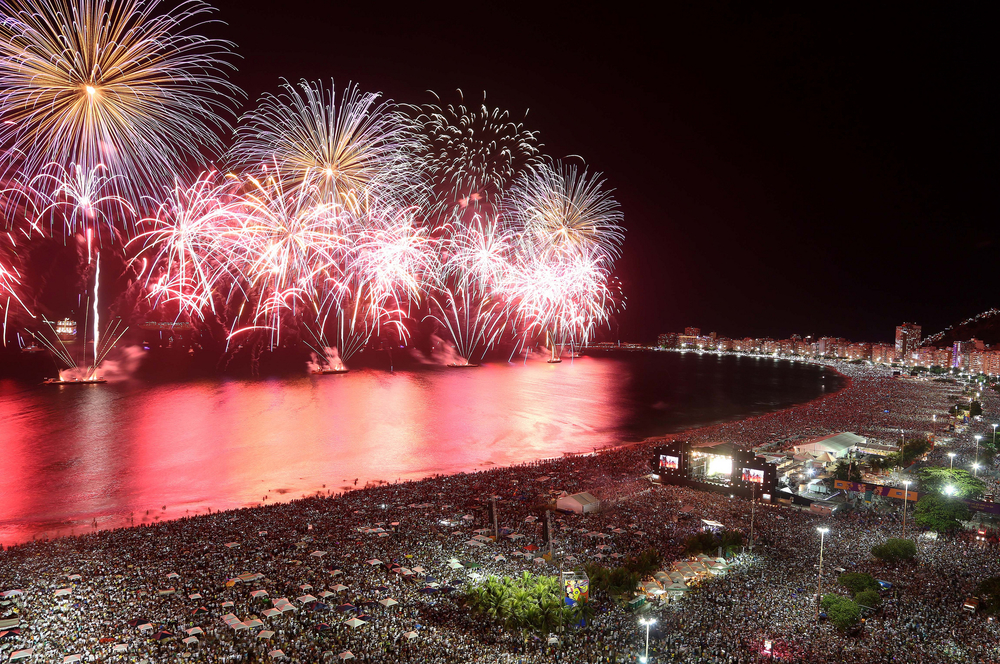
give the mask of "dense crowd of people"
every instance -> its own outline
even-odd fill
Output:
[[[0,616],[18,614],[20,627],[0,629],[0,662],[18,650],[33,649],[28,661],[58,662],[77,653],[87,661],[156,663],[169,661],[309,663],[353,658],[372,663],[630,662],[643,653],[645,633],[635,612],[594,590],[592,599],[597,612],[584,628],[574,627],[561,636],[510,631],[463,606],[463,589],[486,575],[552,574],[589,563],[616,566],[651,547],[662,555],[665,567],[683,557],[684,542],[710,519],[749,534],[752,519],[757,545],[752,553],[739,554],[727,573],[694,586],[678,602],[646,604],[656,619],[649,646],[651,661],[744,664],[767,661],[810,662],[1000,662],[1000,636],[996,622],[962,611],[962,602],[983,578],[1000,574],[995,547],[964,536],[930,539],[909,528],[919,547],[916,563],[880,565],[869,553],[871,546],[902,531],[898,514],[861,509],[828,518],[790,507],[761,506],[753,510],[747,500],[682,487],[651,485],[648,479],[650,443],[587,455],[361,489],[356,491],[13,546],[0,553]],[[849,384],[841,391],[808,404],[748,420],[688,432],[694,440],[726,440],[745,445],[790,445],[794,440],[845,429],[889,441],[893,430],[931,431],[932,415],[945,413],[959,392],[953,384],[894,379],[888,371],[850,365],[840,368]],[[845,635],[815,616],[820,524],[831,528],[825,539],[823,587],[836,592],[838,569],[865,571],[893,585],[856,635]],[[555,556],[545,559],[542,522],[553,496],[587,490],[604,500],[601,511],[588,514],[554,513]],[[948,443],[966,455],[974,425]],[[988,412],[1000,412],[994,398],[984,394]],[[488,511],[494,500],[498,511],[495,527]]]

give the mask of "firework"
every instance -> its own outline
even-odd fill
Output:
[[[489,223],[476,215],[468,225],[450,225],[444,229],[445,236],[432,283],[428,286],[430,311],[427,317],[436,321],[444,328],[461,360],[453,364],[462,365],[480,359],[499,340],[509,313],[504,287],[510,277],[513,237],[496,221]]]
[[[339,206],[321,200],[314,187],[296,187],[286,192],[281,177],[275,176],[263,181],[249,178],[250,190],[242,197],[239,226],[226,238],[239,272],[246,281],[247,291],[254,294],[256,301],[253,328],[267,327],[272,333],[272,347],[280,342],[281,318],[286,312],[293,320],[304,310],[315,310],[318,295],[317,281],[330,272],[347,245],[347,239],[335,231],[341,224],[337,218],[344,213]]]
[[[618,257],[624,234],[621,224],[623,216],[617,202],[605,188],[600,174],[588,175],[587,171],[558,161],[543,163],[529,168],[512,188],[504,206],[513,223],[520,227],[523,241],[544,253],[573,251],[585,254],[597,252],[610,259]]]
[[[102,163],[88,170],[71,163],[68,168],[56,163],[49,163],[44,166],[41,173],[32,177],[24,188],[37,211],[31,222],[31,229],[41,232],[47,225],[50,236],[56,236],[57,230],[65,236],[79,234],[88,237],[88,263],[91,258],[91,244],[96,235],[99,244],[103,237],[114,238],[120,235],[114,219],[125,220],[134,217],[134,211],[131,205],[117,193],[121,191],[122,177],[109,174]]]
[[[188,187],[179,184],[171,188],[152,216],[139,223],[141,232],[129,243],[150,250],[151,260],[140,252],[133,259],[133,265],[141,259],[154,267],[148,270],[144,266],[137,271],[156,304],[176,302],[180,311],[202,319],[206,311],[215,311],[213,294],[221,282],[231,277],[229,257],[224,253],[227,233],[239,225],[236,190],[240,183],[229,177],[222,178],[215,171],[199,174],[194,184]]]
[[[608,259],[599,253],[572,251],[555,254],[549,252],[526,257],[514,268],[510,284],[511,297],[516,299],[516,314],[524,340],[534,337],[546,337],[552,353],[552,359],[557,360],[561,347],[584,348],[593,336],[598,325],[606,322],[617,304],[609,284]]]
[[[333,82],[328,89],[321,83],[302,80],[295,86],[286,82],[279,94],[264,94],[256,109],[243,116],[237,131],[237,141],[230,154],[233,162],[241,169],[250,171],[276,163],[285,180],[285,187],[304,186],[332,196],[333,203],[354,209],[369,195],[401,201],[411,187],[410,168],[405,156],[410,134],[404,117],[388,102],[380,102],[378,93],[362,93],[356,85],[347,85],[338,100]]]
[[[187,171],[186,160],[206,152],[219,153],[223,147],[218,134],[230,130],[223,116],[240,90],[225,80],[231,44],[197,35],[192,29],[204,25],[215,10],[199,0],[185,0],[173,8],[158,0],[0,0],[0,107],[2,111],[0,143],[21,157],[21,170],[37,174],[45,163],[75,164],[85,174],[102,164],[124,179],[117,183],[134,204],[141,194],[156,192]]]
[[[536,133],[525,129],[522,123],[513,121],[508,111],[486,105],[485,96],[479,108],[468,108],[462,104],[409,106],[416,129],[414,155],[421,168],[429,175],[435,193],[446,204],[464,207],[483,202],[496,206],[507,188],[524,169],[537,162],[541,152]]]

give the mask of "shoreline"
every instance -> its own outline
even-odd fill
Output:
[[[494,464],[448,472],[432,472],[419,476],[400,477],[394,480],[379,478],[366,478],[363,484],[352,486],[339,486],[329,479],[318,488],[291,490],[280,489],[268,490],[266,501],[234,502],[222,505],[195,500],[164,509],[155,506],[126,513],[122,512],[98,517],[85,516],[78,519],[69,519],[36,530],[31,539],[13,538],[0,541],[1,546],[10,546],[36,541],[50,541],[104,531],[176,522],[181,519],[287,504],[316,497],[328,497],[356,493],[399,484],[431,481],[442,478],[468,477],[479,473],[500,472],[524,466],[564,462],[583,457],[600,456],[618,451],[625,453],[643,447],[651,447],[664,441],[692,438],[710,433],[727,426],[747,425],[825,401],[852,388],[852,379],[830,364],[810,359],[798,358],[778,358],[799,363],[822,367],[836,374],[841,384],[836,390],[784,408],[709,424],[685,428],[679,431],[645,438],[641,440],[606,444],[591,451],[567,451],[558,456],[538,457],[504,465]]]

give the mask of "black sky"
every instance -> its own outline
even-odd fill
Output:
[[[448,98],[460,87],[474,103],[486,90],[489,102],[526,116],[550,156],[582,155],[592,169],[603,171],[624,209],[628,233],[619,271],[629,301],[615,337],[643,341],[690,324],[731,336],[833,335],[887,341],[900,321],[916,320],[929,332],[996,305],[994,276],[997,164],[995,55],[986,3],[898,5],[899,13],[833,5],[818,9],[741,9],[709,3],[660,6],[654,13],[636,3],[604,3],[592,9],[573,3],[515,5],[349,2],[290,0],[255,3],[214,1],[224,25],[206,31],[236,41],[241,58],[234,79],[253,99],[278,87],[280,77],[353,81],[401,102],[428,102],[430,89]]]

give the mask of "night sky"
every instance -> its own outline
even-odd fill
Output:
[[[280,78],[334,78],[339,88],[351,80],[400,102],[433,102],[429,89],[454,102],[459,88],[474,105],[486,90],[488,101],[525,118],[551,156],[582,155],[592,169],[604,172],[624,210],[628,235],[618,269],[629,302],[610,338],[649,341],[658,333],[694,325],[729,336],[833,335],[874,341],[891,339],[895,324],[914,319],[929,333],[996,305],[993,257],[997,212],[997,102],[991,29],[985,3],[949,3],[938,10],[877,15],[836,5],[829,14],[739,9],[699,3],[697,10],[644,11],[636,4],[603,3],[593,11],[563,2],[555,8],[467,3],[450,9],[443,5],[285,0],[265,3],[213,2],[226,25],[203,30],[236,42],[241,56],[234,79],[254,101],[264,91],[276,91]]]

